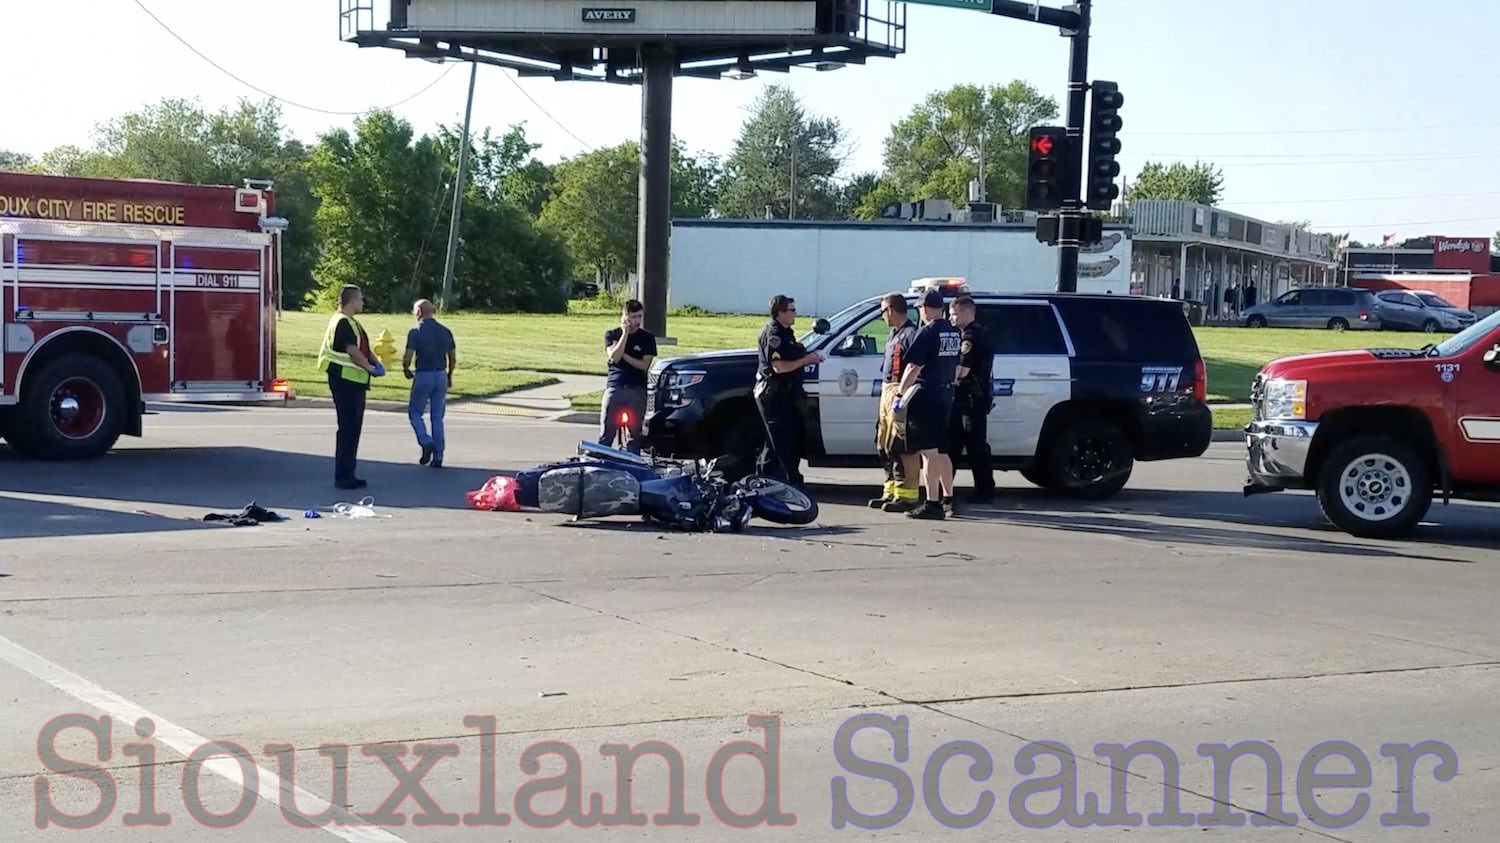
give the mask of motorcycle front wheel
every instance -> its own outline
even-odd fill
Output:
[[[782,481],[762,475],[753,475],[740,480],[737,484],[752,493],[747,499],[747,504],[757,516],[773,523],[801,526],[813,523],[819,515],[819,505],[804,492]]]

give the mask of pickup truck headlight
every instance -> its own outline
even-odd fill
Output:
[[[1307,380],[1272,379],[1265,384],[1263,396],[1263,417],[1272,420],[1302,420],[1306,418]]]

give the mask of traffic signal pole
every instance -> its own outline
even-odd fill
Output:
[[[1057,291],[1067,293],[1076,292],[1084,206],[1079,196],[1084,184],[1084,124],[1087,112],[1087,74],[1091,0],[1078,0],[1078,26],[1071,34],[1070,65],[1066,119],[1067,148],[1065,152],[1066,169],[1064,198],[1059,221],[1059,254]]]

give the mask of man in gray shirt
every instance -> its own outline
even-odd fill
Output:
[[[443,424],[447,391],[451,389],[453,372],[456,365],[456,346],[452,332],[434,318],[435,307],[430,300],[424,299],[415,302],[413,313],[418,320],[418,326],[409,331],[403,361],[404,373],[412,382],[408,408],[409,418],[422,451],[419,464],[442,468],[445,442]],[[430,437],[424,424],[424,416],[430,404],[432,431]]]

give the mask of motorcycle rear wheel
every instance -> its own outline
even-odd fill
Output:
[[[819,516],[819,508],[817,502],[804,492],[780,480],[762,475],[752,475],[741,480],[738,485],[755,494],[748,497],[747,502],[755,515],[773,523],[801,526],[813,523]]]

